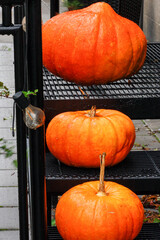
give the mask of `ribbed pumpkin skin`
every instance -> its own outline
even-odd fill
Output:
[[[66,164],[71,166],[82,167],[99,167],[99,160],[98,156],[103,152],[106,152],[106,166],[112,166],[118,163],[124,159],[127,155],[131,149],[134,143],[135,137],[135,129],[133,124],[130,118],[122,113],[115,110],[97,109],[95,117],[90,117],[89,114],[90,110],[82,111],[68,112],[62,113],[53,118],[50,122],[47,128],[46,135],[46,139],[47,145],[51,153],[61,161]]]
[[[59,232],[64,240],[131,240],[135,238],[138,234],[142,228],[143,220],[144,213],[143,206],[137,195],[127,188],[123,186],[113,182],[105,182],[105,191],[109,195],[100,197],[96,195],[98,191],[98,180],[93,182],[87,182],[81,185],[78,185],[72,188],[63,195],[60,199],[57,206],[56,211],[56,224]]]
[[[50,19],[43,25],[42,32],[43,62],[44,66],[52,73],[69,81],[84,85],[100,84],[104,84],[133,75],[142,67],[145,59],[147,46],[146,38],[143,32],[138,25],[131,21],[118,15],[111,7],[110,5],[104,2],[99,2],[89,6],[89,7],[79,10],[71,11],[60,14]]]

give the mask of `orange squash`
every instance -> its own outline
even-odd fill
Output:
[[[110,5],[104,2],[98,2],[80,10],[70,11],[55,16],[49,20],[43,25],[42,32],[43,62],[44,66],[52,73],[63,78],[68,81],[74,82],[78,84],[86,85],[99,84],[105,84],[119,79],[126,78],[138,72],[144,63],[146,55],[147,44],[145,35],[138,25],[131,21],[118,15],[111,7]]]
[[[80,111],[70,112],[65,112],[58,115],[51,120],[47,128],[46,135],[46,139],[47,145],[51,153],[57,158],[64,163],[71,166],[82,167],[99,167],[99,162],[97,156],[102,152],[106,152],[107,156],[106,166],[112,166],[118,163],[124,159],[127,155],[131,149],[134,143],[135,137],[135,129],[133,124],[130,118],[124,114],[115,110],[97,109],[93,106],[91,110]]]
[[[104,182],[104,153],[102,159],[102,165],[101,170],[100,181],[93,181],[84,183],[80,185],[75,186],[65,193],[62,196],[57,204],[55,218],[56,216],[56,222],[57,228],[59,232],[64,240],[131,240],[135,238],[141,230],[143,222],[144,215],[144,211],[143,206],[138,196],[129,189],[119,184],[112,182]]]

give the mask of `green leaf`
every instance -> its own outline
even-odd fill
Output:
[[[17,160],[13,160],[13,165],[17,168],[18,167],[18,163]]]
[[[160,220],[157,218],[155,218],[153,222],[154,223],[160,223]]]
[[[55,226],[56,224],[55,219],[52,219],[51,222],[51,226]]]
[[[8,89],[5,85],[4,88],[4,89],[8,91]]]
[[[11,151],[7,151],[6,155],[5,153],[6,158],[8,158],[12,156],[13,154],[13,152]]]
[[[159,213],[160,215],[160,205],[158,208]]]
[[[2,145],[1,144],[0,148],[3,152],[4,153],[6,158],[8,158],[10,157],[14,154],[13,150],[14,146],[8,147],[7,146],[7,141],[5,139],[1,138],[0,137],[0,141]]]
[[[3,82],[0,81],[0,88],[3,88],[3,84],[4,86]]]
[[[31,95],[36,95],[36,94],[38,91],[38,89],[33,90],[35,91],[29,91],[31,90],[26,91],[22,91],[25,97],[28,98],[30,94]]]
[[[8,116],[10,117],[3,117],[4,122],[6,120],[12,119],[12,116]]]
[[[23,91],[21,92],[23,93],[26,98],[27,96],[27,92]]]
[[[6,145],[2,145],[1,148],[1,149],[6,150],[6,148],[7,150]]]
[[[147,217],[145,220],[144,218],[144,222],[148,222],[148,221]]]
[[[134,146],[137,147],[141,147],[141,144],[138,143],[134,143]]]

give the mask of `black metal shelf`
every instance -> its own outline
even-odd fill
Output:
[[[121,184],[129,188],[133,191],[138,194],[143,194],[160,193],[160,151],[131,151],[124,161],[110,168],[106,168],[105,173],[105,181],[113,181]],[[82,183],[88,181],[99,180],[99,168],[81,168],[71,167],[64,164],[55,158],[48,152],[46,155],[46,171],[47,191],[55,195],[62,194],[69,189],[74,186]]]
[[[83,5],[82,8],[83,6],[83,8],[88,6],[94,3],[99,2],[105,2],[109,4],[110,4],[111,7],[118,13],[120,13],[119,9],[120,7],[120,1],[118,0],[98,0],[100,1],[94,0],[81,0],[81,1]],[[139,15],[137,17],[140,15],[136,14]]]
[[[160,50],[160,43],[148,43],[147,48],[147,56],[143,68],[135,75],[127,79],[122,79],[118,81],[104,85],[81,86],[68,82],[61,78],[54,75],[45,68],[43,68],[43,82],[44,106],[46,117],[46,125],[56,115],[62,112],[90,109],[92,105],[96,105],[99,108],[107,108],[119,110],[127,115],[132,119],[156,119],[160,118],[160,88],[160,58],[159,54]],[[105,181],[113,181],[121,184],[129,188],[137,194],[154,194],[160,192],[160,151],[131,151],[125,160],[114,167],[106,168],[105,177]],[[66,166],[49,153],[47,151],[46,156],[46,182],[49,207],[50,207],[51,195],[56,197],[78,184],[88,181],[99,180],[99,168],[78,168]],[[142,229],[139,235],[136,239],[160,240],[160,228],[159,224],[144,224]],[[62,239],[57,230],[56,227],[48,227],[48,240],[57,239],[55,240]],[[128,6],[128,0],[125,0],[126,7],[118,5],[118,11],[122,12],[125,17],[128,14],[126,6]],[[137,2],[135,0],[135,7],[133,7],[133,12],[136,12]],[[140,11],[141,0],[138,1]]]
[[[160,50],[160,43],[149,43],[147,49],[147,54],[146,59],[144,65],[140,71],[136,74],[128,79],[122,79],[118,81],[104,85],[80,86],[66,81],[61,78],[54,75],[50,73],[47,69],[43,68],[43,75],[44,103],[47,119],[48,122],[56,115],[62,112],[69,111],[88,109],[94,104],[99,108],[108,108],[115,109],[121,111],[126,114],[133,119],[160,118],[160,111],[157,110],[160,109],[160,58],[159,54]],[[82,94],[82,90],[86,94],[84,95]]]
[[[139,24],[140,16],[142,8],[142,0],[133,0],[131,4],[130,0],[121,0],[120,8],[119,11],[120,15],[125,17],[133,21],[138,24]]]
[[[158,224],[144,224],[142,228],[140,233],[139,234],[136,238],[136,240],[160,240],[160,225]],[[62,238],[58,232],[58,231],[56,227],[48,227],[48,240],[52,240],[54,239],[58,240],[62,240]]]

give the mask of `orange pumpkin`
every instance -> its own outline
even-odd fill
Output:
[[[103,176],[104,174],[104,162],[103,160],[102,165],[100,180],[100,185],[98,181],[87,182],[80,185],[75,186],[65,193],[62,196],[57,204],[55,218],[56,216],[56,222],[57,228],[59,232],[64,240],[131,240],[135,238],[141,230],[143,222],[144,215],[144,211],[143,206],[137,195],[127,188],[119,184],[112,182],[104,182]]]
[[[83,111],[67,112],[62,113],[53,118],[49,124],[47,128],[46,135],[46,139],[47,145],[51,153],[57,158],[64,163],[71,166],[82,167],[99,167],[99,162],[97,156],[102,152],[107,152],[107,157],[106,166],[112,166],[118,163],[124,159],[127,155],[131,149],[134,143],[135,137],[135,129],[133,124],[130,118],[122,113],[115,110],[97,109],[93,106],[92,109]]]
[[[42,32],[43,62],[44,66],[52,73],[69,81],[84,85],[101,84],[105,84],[119,79],[126,78],[138,72],[145,60],[147,44],[145,35],[138,25],[131,21],[118,15],[111,7],[110,5],[104,2],[98,2],[80,10],[70,11],[55,16],[49,20],[43,25]]]

